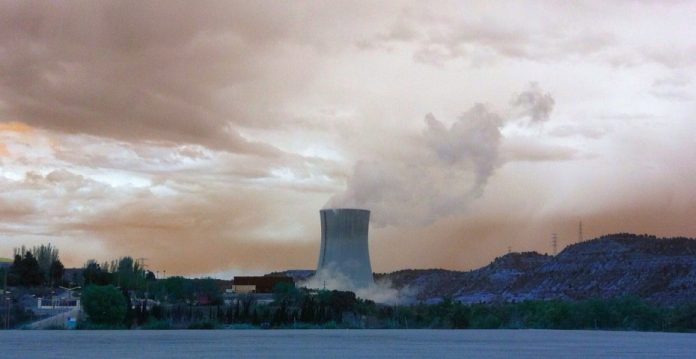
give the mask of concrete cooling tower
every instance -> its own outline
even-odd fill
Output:
[[[318,275],[331,275],[348,280],[346,289],[367,287],[373,284],[373,277],[369,255],[368,240],[368,234],[370,211],[362,209],[334,208],[336,209],[320,209],[321,229],[321,243],[319,259],[317,270]]]

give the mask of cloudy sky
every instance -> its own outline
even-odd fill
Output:
[[[67,266],[80,266],[87,258],[105,260],[124,255],[146,258],[151,269],[189,275],[251,273],[316,266],[319,244],[319,209],[330,205],[372,209],[371,256],[375,271],[437,267],[453,269],[476,268],[508,250],[549,252],[551,233],[558,233],[561,246],[576,242],[578,222],[582,219],[586,238],[612,232],[649,233],[664,236],[696,236],[696,50],[695,3],[674,1],[518,2],[270,2],[86,1],[0,1],[0,256],[11,257],[12,247],[50,242],[59,247]]]

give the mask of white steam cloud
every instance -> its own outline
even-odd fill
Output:
[[[372,211],[371,222],[377,226],[394,225],[421,225],[431,223],[437,219],[465,211],[471,202],[482,195],[489,180],[501,163],[500,149],[503,138],[501,130],[507,121],[483,104],[477,104],[461,115],[449,128],[432,114],[425,115],[425,128],[413,145],[406,145],[396,157],[359,161],[355,164],[352,175],[348,180],[345,192],[333,196],[324,207],[347,207],[366,208]],[[547,121],[553,108],[554,101],[550,94],[542,92],[538,85],[532,83],[529,89],[516,96],[512,111],[522,111],[521,121],[529,117],[531,124]]]
[[[371,300],[377,303],[388,304],[392,305],[397,304],[409,304],[415,301],[417,291],[413,288],[407,286],[399,289],[394,289],[390,281],[383,279],[379,280],[367,287],[356,288],[351,280],[341,273],[336,271],[323,270],[316,273],[305,281],[298,283],[298,286],[302,287],[318,289],[337,290],[351,291],[355,293],[357,297]]]

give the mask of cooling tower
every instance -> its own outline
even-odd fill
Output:
[[[317,270],[318,274],[328,274],[347,279],[351,283],[346,283],[346,289],[362,288],[367,287],[373,283],[373,277],[369,255],[368,240],[368,234],[370,211],[362,209],[334,208],[336,209],[320,209],[321,229],[321,243],[319,259]]]

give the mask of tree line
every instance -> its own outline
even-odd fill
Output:
[[[89,260],[84,264],[82,272],[82,284],[88,286],[92,284],[99,285],[112,285],[129,290],[141,290],[146,289],[148,282],[155,281],[155,274],[151,271],[147,270],[143,265],[129,256],[125,256],[114,260],[104,262],[100,264],[94,260]]]
[[[6,270],[7,285],[14,286],[24,286],[28,287],[39,286],[53,286],[62,285],[65,268],[59,258],[59,253],[58,249],[50,244],[41,245],[28,249],[24,246],[14,249],[14,259],[12,264]]]
[[[187,302],[164,304],[148,308],[144,305],[133,307],[131,314],[127,314],[128,309],[117,309],[109,321],[92,323],[104,327],[155,329],[183,328],[204,329],[232,327],[296,328],[454,329],[576,329],[666,331],[696,331],[696,303],[667,308],[655,306],[636,297],[623,297],[611,299],[590,299],[578,301],[540,300],[511,303],[481,304],[466,304],[447,299],[435,304],[385,305],[359,298],[353,292],[330,290],[311,290],[280,283],[275,289],[273,302],[265,305],[257,304],[253,296],[240,296],[229,304],[218,303],[202,306]],[[102,315],[104,307],[114,308],[126,301],[112,285],[87,290],[84,295],[85,309],[93,321],[100,317],[89,314],[91,310]],[[92,291],[110,291],[114,300],[90,310]]]
[[[275,289],[272,304],[258,304],[253,295],[240,295],[225,304],[221,282],[211,278],[190,279],[178,276],[160,279],[131,257],[127,256],[101,263],[89,259],[83,267],[81,278],[76,278],[84,288],[82,303],[89,319],[82,323],[83,327],[126,328],[214,328],[234,326],[248,326],[278,328],[403,328],[494,329],[507,328],[634,330],[667,331],[696,331],[696,302],[675,307],[660,307],[635,297],[627,297],[573,301],[555,300],[484,304],[465,304],[447,298],[435,304],[385,305],[359,298],[353,292],[305,289],[281,282]],[[58,249],[48,244],[28,249],[24,247],[16,248],[12,265],[4,269],[8,284],[12,286],[54,286],[64,284],[64,267],[60,260]],[[18,323],[27,319],[24,312],[17,312],[24,317],[12,321]]]

